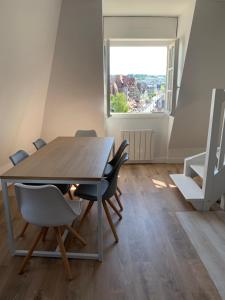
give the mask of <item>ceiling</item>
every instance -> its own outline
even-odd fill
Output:
[[[113,15],[128,15],[132,16],[136,15],[167,16],[180,16],[185,9],[193,0],[137,0],[103,0],[103,14],[108,16]]]

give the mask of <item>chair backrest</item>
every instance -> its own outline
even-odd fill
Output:
[[[15,167],[15,165],[16,165],[28,157],[29,157],[29,155],[26,151],[22,150],[20,150],[18,151],[12,155],[10,156],[9,157],[9,158]]]
[[[33,144],[37,150],[38,150],[45,146],[46,145],[48,144],[41,138],[37,139],[37,140],[33,142]]]
[[[97,137],[97,134],[95,130],[77,130],[75,134],[75,137]]]
[[[115,166],[118,161],[122,155],[126,147],[130,145],[129,144],[128,140],[124,139],[126,140],[123,140],[123,141],[119,147],[115,155],[110,162],[111,165]]]
[[[33,186],[29,186],[22,184],[17,183],[15,186],[15,190],[18,207],[24,219],[28,222],[35,225],[40,226],[58,226],[71,224],[77,215],[75,213],[66,201],[61,193],[58,188],[52,185]]]
[[[107,178],[108,183],[109,181],[109,185],[104,195],[103,196],[104,199],[108,199],[112,197],[115,193],[117,188],[118,175],[121,167],[127,160],[128,162],[128,154],[126,153],[124,153],[117,162],[109,176]]]

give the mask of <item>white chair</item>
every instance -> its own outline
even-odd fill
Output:
[[[29,157],[29,155],[26,151],[22,150],[20,150],[18,151],[9,157],[9,158],[14,166],[17,165],[27,158]],[[56,184],[57,188],[61,189],[60,190],[63,194],[64,195],[68,193],[69,196],[72,201],[73,199],[73,197],[70,190],[71,186],[70,184]],[[19,237],[23,237],[29,225],[29,224],[27,221],[26,223],[23,227],[22,231],[20,232]],[[45,237],[47,233],[47,230],[45,234],[43,237],[43,242],[45,239]],[[39,184],[32,184],[35,185],[42,185],[41,183]],[[26,184],[29,185],[33,185],[31,184]]]
[[[85,241],[70,225],[81,213],[81,201],[69,201],[65,199],[58,188],[52,185],[38,186],[30,186],[16,183],[15,188],[16,198],[18,203],[18,207],[23,217],[27,222],[41,227],[41,230],[35,239],[27,255],[24,259],[18,274],[23,274],[26,265],[39,241],[41,237],[45,234],[49,227],[53,227],[61,253],[65,269],[69,279],[72,279],[71,271],[60,231],[61,227],[65,226],[83,245],[87,245]]]

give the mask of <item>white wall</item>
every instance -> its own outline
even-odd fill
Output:
[[[178,102],[178,106],[176,112],[170,142],[170,151],[182,153],[182,149],[189,149],[192,154],[194,148],[200,150],[205,149],[208,129],[209,118],[211,99],[212,88],[225,88],[225,37],[224,33],[225,23],[225,1],[201,0],[197,0],[187,52],[185,61]]]
[[[42,133],[43,137],[50,140],[60,135],[73,135],[78,128],[87,129],[95,128],[100,136],[104,133],[104,104],[103,59],[102,16],[102,8],[101,0],[63,0],[61,13],[51,76],[46,104]]]
[[[178,86],[180,86],[183,71],[184,63],[186,55],[188,45],[191,29],[193,18],[195,8],[196,0],[188,0],[188,5],[187,5],[178,19],[178,25],[177,38],[179,38],[179,50],[178,71]]]
[[[173,126],[172,119],[165,115],[130,118],[125,117],[104,119],[102,44],[102,16],[100,0],[64,0],[60,17],[61,0],[0,0],[0,101],[0,118],[1,122],[0,135],[1,150],[0,155],[0,172],[8,167],[8,156],[20,148],[32,150],[32,141],[41,135],[48,140],[60,135],[71,135],[79,128],[96,128],[100,135],[104,134],[104,124],[108,135],[114,135],[118,138],[121,129],[152,129],[155,133],[155,147],[154,154],[155,160],[164,160],[167,155],[168,137],[171,131],[170,150],[170,157],[178,159],[191,153],[197,152],[204,148],[206,141],[212,87],[225,87],[225,37],[224,33],[225,23],[225,3],[221,1],[207,0],[197,0],[189,44],[188,40],[194,5],[195,0],[190,0],[188,8],[179,19],[178,35],[181,39],[181,51],[179,60],[181,84],[180,96]],[[59,28],[57,33],[58,20]]]
[[[28,150],[32,150],[32,141],[39,137],[41,132],[44,105],[46,97],[55,43],[59,15],[61,4],[61,0],[1,0],[0,3],[0,121],[0,143],[1,147],[0,152],[0,171],[1,173],[10,166],[8,156],[21,148]]]
[[[177,85],[178,89],[177,92],[179,95],[179,89],[181,82],[186,55],[189,41],[190,34],[192,26],[193,17],[196,3],[196,0],[189,0],[185,7],[183,8],[182,12],[179,16],[178,20],[177,37],[179,40],[178,64],[177,69]],[[196,149],[182,149],[168,149],[168,161],[177,162],[182,162],[184,157],[191,155],[198,152],[203,149]],[[170,141],[171,136],[173,127],[174,117],[170,116],[168,141]]]
[[[104,38],[107,39],[150,39],[148,38],[155,39],[167,39],[176,38],[177,28],[177,17],[141,17],[135,16],[131,17],[127,16],[119,17],[114,16],[110,17],[104,17]]]
[[[120,130],[151,129],[153,130],[153,139],[154,143],[153,148],[153,162],[166,162],[167,160],[168,139],[171,126],[169,116],[165,114],[149,114],[114,115],[106,120],[106,129],[107,135],[116,137],[117,146],[120,141]],[[163,39],[163,38],[172,39],[176,38],[177,26],[177,18],[171,18],[163,17],[159,18],[155,17],[139,18],[137,17],[133,18],[114,17],[110,18],[106,18],[105,23],[106,27],[104,31],[104,38],[136,38],[138,37],[142,39],[140,27],[144,28],[145,38],[152,39],[157,37]],[[127,30],[129,27],[129,22],[131,22],[134,30],[130,30],[129,35]],[[121,26],[124,28],[122,32],[123,36],[121,36]],[[113,28],[113,20],[115,25]],[[150,28],[147,32],[146,28]]]
[[[146,115],[141,115],[136,114],[131,116],[122,114],[107,119],[107,135],[115,137],[116,141],[117,148],[121,141],[120,132],[122,130],[128,130],[151,129],[153,132],[153,162],[167,162],[168,133],[169,127],[169,116],[165,114],[157,113],[156,114]]]
[[[121,1],[115,0],[103,0],[103,14],[107,16],[164,16],[178,16],[182,12],[186,5],[189,0],[132,0],[125,0]]]

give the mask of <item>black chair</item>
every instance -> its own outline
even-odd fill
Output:
[[[97,137],[97,134],[95,130],[77,130],[75,134],[75,137]]]
[[[29,155],[26,151],[22,150],[17,151],[17,152],[10,156],[9,157],[10,160],[14,166],[20,163],[21,162],[25,159],[29,157]],[[73,197],[70,190],[71,185],[69,184],[54,184],[61,192],[64,195],[68,193],[72,201]],[[26,223],[19,236],[22,237],[24,234],[29,224],[30,223]],[[39,186],[40,185],[44,185],[43,183],[37,184],[39,183],[25,183],[28,185],[35,185]]]
[[[48,144],[41,138],[40,138],[38,139],[37,140],[33,142],[34,147],[35,145],[36,150],[38,150],[42,148],[46,145]]]
[[[117,188],[117,186],[118,174],[121,167],[128,159],[128,154],[124,153],[117,162],[107,179],[102,180],[101,189],[101,193],[103,206],[110,226],[115,238],[115,241],[118,242],[119,240],[118,236],[115,229],[108,207],[107,202],[119,217],[122,220],[122,216],[113,203],[110,199],[115,193]],[[90,211],[93,205],[97,200],[97,192],[96,185],[90,184],[88,185],[84,184],[80,184],[77,188],[74,193],[74,195],[86,200],[90,200],[85,211],[81,219],[80,224],[81,224]]]
[[[117,151],[115,155],[110,162],[107,163],[104,173],[104,176],[108,177],[112,171],[116,164],[119,160],[127,146],[129,146],[129,142],[125,139],[121,144]],[[121,210],[123,210],[123,207],[121,203],[119,198],[115,192],[115,196],[117,201],[119,205]],[[117,185],[117,189],[120,195],[122,194],[122,193],[119,187]]]

